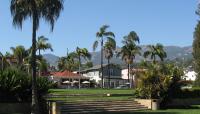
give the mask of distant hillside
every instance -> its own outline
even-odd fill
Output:
[[[193,58],[192,57],[192,46],[183,47],[173,46],[165,46],[164,48],[167,53],[167,59],[170,60],[174,60],[179,59],[184,60]],[[45,54],[43,55],[44,57],[47,61],[49,63],[54,66],[57,66],[57,62],[59,59],[59,57],[52,54]],[[92,59],[91,59],[94,65],[100,64],[100,51],[96,52],[91,52],[92,56]],[[119,64],[123,64],[124,62],[119,58],[114,57],[111,61],[112,63]],[[142,57],[136,57],[136,60],[134,61],[138,62],[144,58]],[[147,49],[146,46],[141,46],[142,48],[142,53]],[[108,60],[104,59],[104,63],[107,63],[107,61]],[[118,48],[119,50],[121,49],[119,48]]]
[[[58,64],[59,57],[52,54],[44,54],[43,56],[51,66],[57,66]]]

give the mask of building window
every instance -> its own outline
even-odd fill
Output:
[[[110,69],[110,75],[112,75],[113,77],[114,71],[113,73],[113,69]]]

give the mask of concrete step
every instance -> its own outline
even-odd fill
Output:
[[[82,108],[80,107],[118,107],[116,108],[125,107],[139,107],[140,105],[140,107],[144,105],[137,104],[127,105],[122,105],[124,106],[120,105],[91,105],[87,104],[89,105],[62,105],[59,107],[64,107],[69,108],[78,107]]]
[[[106,105],[104,104],[113,105],[119,105],[117,104],[122,105],[120,104],[127,105],[138,104],[140,104],[136,102],[128,103],[114,103],[112,102],[108,103],[110,102],[106,103],[101,103],[95,102],[97,103],[60,103],[60,105],[78,105],[76,104],[85,105]]]
[[[58,102],[61,112],[61,114],[73,114],[80,113],[78,114],[86,113],[90,113],[113,112],[126,112],[138,110],[147,110],[148,108],[142,105],[135,101],[131,100],[132,101],[124,100],[120,100],[118,101],[87,101],[71,102],[73,101],[67,102]]]
[[[107,101],[109,102],[106,101],[102,102],[98,102],[92,101],[94,102],[58,102],[61,104],[73,104],[71,105],[76,104],[109,104],[107,103],[112,104],[122,104],[120,103],[125,104],[137,104],[137,102],[136,101],[124,102],[112,102],[114,101],[111,102]]]
[[[90,114],[98,113],[111,112],[129,112],[142,110],[146,110],[146,108],[141,109],[143,108],[139,109],[121,109],[115,110],[117,109],[103,110],[78,110],[80,111],[73,110],[61,111],[61,114],[81,114],[85,113]]]
[[[85,108],[87,107],[79,108],[75,107],[77,108],[73,107],[75,108],[59,108],[62,110],[95,110],[93,109],[98,110],[99,109],[100,110],[104,109],[108,110],[113,109],[118,109],[116,110],[121,109],[140,109],[147,108],[143,106],[140,106],[136,107],[120,107],[122,108],[116,107],[89,107]]]

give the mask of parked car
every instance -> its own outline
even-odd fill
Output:
[[[116,89],[128,89],[128,86],[126,85],[121,85],[115,88]]]

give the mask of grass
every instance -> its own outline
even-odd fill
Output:
[[[49,100],[53,100],[58,101],[58,100],[71,101],[75,102],[80,100],[84,101],[85,100],[121,100],[127,100],[134,99],[133,95],[132,95],[134,91],[133,89],[120,90],[114,89],[79,89],[81,90],[75,89],[52,89],[48,91],[50,92],[48,93],[52,94],[56,94],[54,95],[60,94],[58,95],[63,95],[63,97],[53,98],[49,98]],[[112,112],[106,113],[106,112],[103,114],[200,114],[200,106],[191,106],[193,107],[185,108],[186,107],[182,108],[170,109],[154,111],[148,110],[143,111],[125,112]],[[67,94],[109,94],[107,93],[112,94],[122,94],[119,96],[113,96],[111,95],[110,97],[102,96],[101,97],[97,96],[64,96]],[[126,94],[126,95],[123,96],[123,94]],[[128,93],[129,95],[127,96]]]
[[[81,101],[88,100],[126,100],[133,99],[133,94],[134,90],[132,89],[125,89],[121,90],[115,89],[79,89],[81,90],[77,89],[50,89],[49,92],[50,94],[55,95],[62,95],[58,97],[48,98],[48,100],[52,100],[54,101],[58,100],[61,101],[59,100],[66,101],[74,101],[83,100]],[[94,95],[92,96],[67,96],[67,94],[81,94]],[[103,94],[111,94],[111,96],[108,96],[110,97],[103,95],[105,96],[98,96]],[[112,95],[113,94],[115,95]]]
[[[84,96],[80,96],[82,97],[79,96],[77,97],[66,97],[52,98],[48,98],[48,100],[55,101],[81,101],[79,100],[84,101],[92,100],[96,101],[99,100],[97,101],[105,100],[103,101],[107,100],[105,101],[121,100],[128,100],[135,99],[131,96],[125,96],[111,97],[113,96],[108,97],[104,96],[100,97],[91,96],[93,97]]]
[[[122,89],[124,90],[120,89],[50,89],[49,92],[51,94],[109,94],[107,93],[112,94],[133,94],[134,90],[132,89]]]

